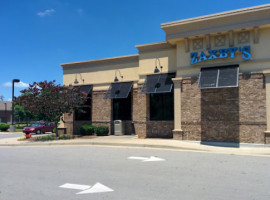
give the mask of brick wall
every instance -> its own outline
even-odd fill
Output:
[[[242,74],[239,78],[239,111],[240,113],[239,118],[240,124],[239,128],[240,132],[240,141],[250,143],[263,143],[264,133],[266,130],[266,93],[265,88],[264,77],[262,73],[255,73],[251,74]]]
[[[92,124],[96,126],[108,126],[109,128],[109,134],[111,134],[112,130],[112,124],[111,122],[112,118],[111,107],[112,109],[111,99],[104,99],[104,97],[106,93],[106,91],[93,91],[92,94]]]
[[[64,119],[65,123],[64,124],[64,128],[66,128],[66,134],[71,135],[73,135],[73,125],[74,119],[73,121],[74,117],[73,116],[75,115],[71,114],[64,114]]]
[[[266,128],[266,98],[264,80],[263,74],[259,73],[254,73],[250,74],[239,74],[239,87],[235,88],[206,89],[202,90],[197,89],[198,78],[186,78],[182,80],[182,89],[181,98],[183,139],[186,140],[219,141],[258,143],[263,143],[264,135]],[[141,85],[137,88],[133,88],[132,95],[132,115],[133,121],[126,121],[125,128],[125,134],[130,134],[135,132],[139,138],[151,137],[168,138],[172,138],[172,131],[174,128],[174,121],[149,121],[149,95],[140,93]],[[112,111],[112,103],[111,99],[104,99],[105,91],[93,91],[92,100],[92,124],[98,126],[109,126],[110,134],[113,132]],[[79,130],[79,126],[88,122],[73,122],[73,115],[65,115],[65,126],[67,129],[67,133],[72,133],[76,134]]]
[[[182,80],[181,102],[181,113],[182,121],[183,139],[186,140],[201,140],[201,92],[198,88],[197,90],[198,79],[193,77],[191,78],[187,78]]]
[[[3,110],[0,110],[0,115],[1,121],[2,123],[11,122],[12,111],[8,110],[7,111]]]
[[[173,136],[172,131],[174,128],[174,121],[148,121],[147,124],[147,135],[145,135],[149,138],[172,138]]]
[[[266,100],[263,75],[258,73],[251,74],[241,74],[239,77],[239,88],[233,88],[207,89],[201,90],[197,89],[198,78],[188,78],[183,80],[182,85],[182,128],[184,132],[184,139],[189,140],[216,141],[238,142],[263,143],[263,135],[266,128],[266,111],[265,102]]]
[[[149,97],[145,94],[140,93],[140,92],[142,85],[140,84],[138,84],[138,88],[133,88],[133,93],[132,100],[133,98],[132,111],[133,111],[132,116],[134,123],[135,134],[138,135],[139,138],[144,138],[146,137],[147,127],[146,122],[148,121],[149,117],[148,107],[149,103]]]
[[[140,138],[172,138],[173,136],[172,131],[174,128],[174,122],[172,121],[150,121],[150,116],[149,95],[147,94],[140,93],[140,91],[142,86],[140,83],[137,90],[137,88],[133,89],[133,117],[135,132],[138,136]]]

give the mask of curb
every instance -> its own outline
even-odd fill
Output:
[[[34,143],[15,144],[0,144],[0,147],[9,147],[7,146],[14,147],[33,146],[66,146],[71,145],[69,146],[76,145],[84,145],[103,146],[109,146],[116,147],[114,146],[123,147],[132,147],[151,148],[161,149],[178,150],[182,150],[197,151],[210,152],[209,150],[199,149],[194,148],[178,147],[166,145],[161,145],[143,144],[139,144],[121,143],[115,143],[97,142],[79,142],[67,143],[63,142],[59,143],[50,143],[32,142]]]
[[[0,147],[27,147],[27,146],[31,147],[38,146],[72,146],[79,145],[83,146],[85,145],[98,146],[117,147],[121,147],[142,148],[151,148],[155,149],[174,150],[178,150],[195,152],[212,153],[217,154],[221,154],[245,156],[259,156],[270,157],[270,153],[257,152],[251,153],[252,152],[247,152],[233,151],[235,152],[227,151],[218,151],[205,149],[195,148],[180,147],[165,145],[142,144],[119,143],[115,143],[97,142],[78,142],[68,143],[64,142],[58,143],[42,143],[40,142],[36,143],[32,142],[34,143],[14,144],[0,144]]]
[[[224,144],[225,143],[211,142],[204,142],[204,144],[198,142],[194,142],[190,141],[187,143],[180,144],[170,143],[160,143],[142,142],[137,143],[136,141],[130,142],[124,139],[123,141],[104,141],[84,140],[86,141],[81,140],[75,141],[77,140],[69,141],[71,140],[49,141],[25,141],[19,142],[9,141],[0,143],[0,147],[22,147],[55,146],[98,146],[117,147],[144,148],[161,149],[165,150],[186,151],[196,152],[211,153],[227,154],[236,155],[259,156],[270,156],[270,152],[269,143],[267,146],[259,144],[253,145],[242,143],[238,144],[237,148],[235,148],[234,143],[228,145],[228,143]],[[190,145],[195,144],[197,145]]]

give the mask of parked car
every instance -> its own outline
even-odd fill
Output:
[[[41,122],[37,122],[28,127],[26,127],[23,129],[23,133],[30,134],[28,133],[32,133],[41,134],[47,132],[52,132],[52,134],[55,127],[52,123]]]

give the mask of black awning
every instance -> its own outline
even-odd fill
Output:
[[[125,98],[127,98],[131,89],[131,88],[133,84],[133,82],[118,82],[116,83],[111,83],[110,87],[106,93],[106,94],[104,98],[107,99]]]
[[[173,85],[172,78],[176,77],[175,76],[175,73],[162,73],[164,74],[159,74],[147,75],[146,79],[143,86],[141,90],[141,93],[164,93],[171,92]]]
[[[92,91],[93,85],[82,85],[80,88],[80,90],[81,92],[85,92],[87,95]]]
[[[79,86],[75,86],[74,88],[76,88],[80,87],[80,92],[82,92],[86,93],[87,96],[92,90],[93,86],[94,85],[83,85]]]

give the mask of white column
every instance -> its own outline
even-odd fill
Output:
[[[265,81],[266,97],[266,108],[267,124],[267,132],[270,132],[270,73],[264,74],[265,76]]]
[[[172,79],[174,83],[174,127],[173,134],[175,139],[183,139],[183,132],[181,126],[181,121],[182,123],[181,116],[181,92],[182,82],[182,78],[178,77],[173,79]]]
[[[270,134],[270,72],[266,72],[264,73],[265,77],[265,82],[266,98],[266,112],[267,130],[265,132],[264,138],[264,142],[266,142],[266,138],[265,137]]]

